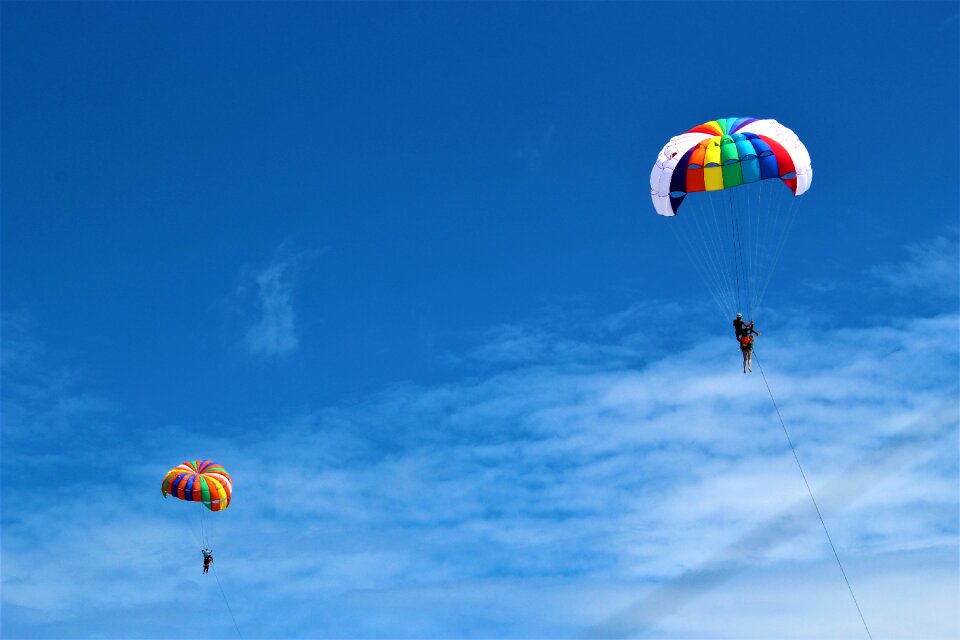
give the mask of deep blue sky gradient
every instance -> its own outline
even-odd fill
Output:
[[[926,237],[956,211],[956,184],[943,178],[957,161],[956,24],[951,3],[665,4],[116,4],[7,3],[4,7],[4,307],[29,309],[53,347],[98,354],[86,362],[91,374],[132,400],[143,385],[158,389],[156,411],[181,420],[257,412],[268,397],[278,405],[331,400],[397,379],[431,380],[446,374],[430,359],[430,343],[457,348],[456,333],[529,316],[545,305],[574,298],[608,311],[636,299],[703,293],[648,201],[647,173],[665,139],[701,121],[733,114],[777,118],[798,132],[814,156],[815,184],[773,292],[855,271],[869,259]],[[284,241],[292,252],[312,252],[297,283],[302,350],[282,365],[239,362],[224,351],[224,310],[214,302],[237,285],[239,265],[264,266]]]

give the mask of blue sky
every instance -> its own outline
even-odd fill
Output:
[[[217,583],[199,574],[194,507],[160,498],[164,471],[186,459],[213,457],[233,472],[236,502],[212,522],[218,574],[244,637],[861,637],[865,636],[758,375],[743,377],[727,324],[649,200],[649,169],[667,138],[717,116],[775,117],[801,135],[816,172],[760,316],[763,363],[875,637],[958,636],[958,263],[958,11],[955,3],[320,4],[8,3],[1,4],[2,53],[2,627],[3,637],[236,637]]]

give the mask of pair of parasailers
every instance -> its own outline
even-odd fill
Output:
[[[761,334],[755,330],[753,319],[748,323],[743,321],[741,313],[737,313],[733,323],[737,340],[740,344],[740,348],[743,356],[743,371],[745,375],[748,370],[752,373],[752,352],[754,340],[753,335],[760,336]]]
[[[203,572],[204,574],[208,573],[209,568],[213,561],[213,556],[212,551],[208,548],[202,548],[201,552],[203,556]]]

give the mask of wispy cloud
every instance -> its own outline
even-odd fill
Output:
[[[44,466],[46,501],[37,501],[32,483],[7,469],[32,464],[36,453],[10,444],[6,428],[22,431],[43,411],[17,383],[19,369],[6,371],[4,440],[3,635],[159,637],[188,628],[196,635],[227,635],[233,629],[216,583],[199,575],[198,535],[213,535],[219,576],[246,636],[266,637],[571,637],[615,621],[632,634],[665,637],[860,637],[859,625],[759,376],[739,373],[739,355],[728,334],[691,331],[662,351],[647,335],[648,309],[668,309],[651,303],[605,318],[556,316],[492,330],[460,361],[464,376],[436,385],[395,384],[365,398],[239,429],[229,437],[167,424],[111,441],[109,457],[80,445],[92,416],[68,411],[49,452],[61,453],[55,474]],[[958,509],[957,394],[958,314],[953,311],[822,333],[798,320],[762,337],[757,350],[872,629],[877,636],[953,637],[960,624],[948,603],[957,599]],[[196,505],[159,498],[158,479],[186,453],[215,456],[235,475],[235,503],[200,527]]]
[[[930,241],[910,245],[905,248],[906,256],[904,260],[879,266],[871,270],[871,274],[898,293],[920,294],[929,297],[955,299],[960,293],[960,238],[955,227],[949,233],[938,236]]]
[[[841,294],[848,297],[854,291],[860,293],[869,292],[886,296],[893,294],[902,299],[916,302],[940,304],[946,301],[954,301],[960,294],[960,237],[956,228],[952,228],[928,240],[907,245],[899,252],[890,256],[888,261],[869,268],[864,274],[868,280],[862,281],[837,278],[833,279],[803,282],[803,286],[818,294]]]
[[[537,136],[534,137],[515,151],[515,158],[525,166],[528,170],[533,171],[539,170],[543,165],[544,159],[551,147],[557,131],[555,123],[548,123]]]
[[[750,529],[702,564],[656,587],[632,605],[585,633],[584,637],[634,637],[656,631],[661,621],[669,618],[686,604],[736,577],[740,573],[764,562],[765,558],[809,529],[811,503],[803,498],[798,502]],[[819,508],[829,513],[846,510],[855,501],[900,475],[902,467],[916,463],[927,457],[932,449],[951,443],[956,430],[956,401],[949,400],[929,413],[921,414],[916,422],[907,426],[899,433],[874,446],[872,450],[842,472],[829,484],[818,487],[821,497]],[[749,492],[749,487],[725,486],[723,492]],[[796,547],[791,547],[787,554],[779,554],[781,558],[796,557]],[[917,491],[906,499],[923,499]],[[946,537],[942,542],[948,548],[952,540]],[[917,545],[922,548],[930,544],[930,539]],[[895,527],[904,523],[886,523]]]
[[[238,298],[247,302],[250,307],[250,322],[242,341],[243,348],[252,355],[271,357],[286,355],[296,350],[300,343],[296,322],[293,297],[295,277],[305,254],[288,255],[284,251],[282,256],[260,270],[245,270],[242,283],[238,290]]]
[[[34,338],[35,329],[29,318],[5,313],[2,317],[3,347],[0,351],[0,368],[3,372],[2,385],[4,397],[16,400],[3,403],[3,442],[22,455],[5,457],[3,467],[4,472],[22,471],[23,453],[30,456],[30,465],[35,468],[42,464],[57,465],[69,454],[57,446],[64,439],[82,435],[87,441],[83,447],[87,450],[98,440],[117,437],[111,426],[113,416],[118,413],[119,407],[103,394],[92,392],[79,382],[84,376],[74,368],[60,364],[45,349],[43,344]]]

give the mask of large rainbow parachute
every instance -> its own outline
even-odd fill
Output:
[[[806,192],[812,181],[812,168],[809,152],[793,131],[772,119],[734,117],[710,121],[672,138],[661,150],[650,176],[651,195],[656,212],[665,216],[675,216],[680,205],[688,193],[716,191],[768,179],[780,178],[797,197]]]

